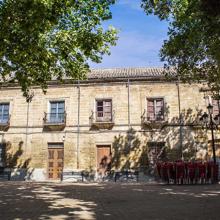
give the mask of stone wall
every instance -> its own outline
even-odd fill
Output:
[[[20,91],[20,88],[13,87],[9,88],[2,88],[0,95],[0,102],[10,102],[10,113],[11,117],[9,130],[1,132],[2,142],[6,143],[10,148],[10,152],[13,158],[13,167],[23,168],[27,167],[33,179],[43,180],[47,179],[48,153],[48,143],[57,142],[64,142],[64,170],[84,169],[89,170],[96,170],[96,161],[97,157],[96,146],[107,144],[111,145],[114,160],[113,168],[116,169],[138,168],[147,166],[148,162],[148,142],[165,142],[166,149],[174,149],[179,147],[179,128],[178,124],[179,110],[177,86],[175,82],[163,82],[131,81],[130,86],[130,126],[128,123],[128,87],[127,82],[116,82],[82,83],[79,88],[75,85],[68,84],[64,85],[50,85],[45,95],[39,88],[33,88],[34,96],[31,102],[28,104]],[[180,106],[185,122],[192,123],[200,112],[205,111],[206,107],[205,105],[204,94],[200,91],[201,85],[180,84]],[[141,124],[141,116],[146,108],[147,102],[146,97],[163,97],[166,103],[166,110],[167,118],[169,123],[164,127],[155,128],[143,127]],[[190,126],[183,126],[183,142],[185,155],[196,155],[200,158],[207,157],[206,153],[207,145],[210,136],[209,132]],[[95,99],[100,98],[111,98],[115,115],[115,123],[112,129],[106,130],[95,130],[91,129],[89,118],[95,109]],[[49,108],[49,101],[53,100],[64,100],[67,114],[66,125],[63,131],[45,131],[43,128],[43,122],[44,112],[48,112]],[[79,128],[78,125],[78,97],[80,91],[80,101]],[[77,152],[78,152],[79,165],[77,168]],[[133,134],[127,134],[131,127]],[[77,145],[79,140],[79,150],[77,151]],[[220,154],[219,149],[216,153]],[[168,154],[172,155],[171,150]]]

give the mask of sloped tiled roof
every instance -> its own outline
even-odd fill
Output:
[[[167,69],[165,72],[165,69],[161,67],[155,67],[151,68],[147,67],[144,67],[140,68],[121,68],[101,69],[92,69],[90,73],[88,75],[88,79],[107,79],[126,78],[159,78],[164,77],[168,74],[170,76],[175,76],[175,75],[174,71],[167,72]]]
[[[81,80],[84,82],[95,81],[119,81],[124,79],[141,80],[147,80],[151,81],[158,80],[165,80],[170,78],[171,79],[175,78],[176,74],[173,70],[168,71],[161,67],[139,67],[137,68],[112,68],[92,69],[87,75],[87,80],[85,79]],[[3,82],[3,81],[1,77],[0,78],[0,83],[3,83],[1,86],[5,84],[5,86],[9,86]],[[54,77],[52,81],[49,83],[56,83],[57,79]],[[65,77],[64,77],[64,81],[65,79],[67,83],[71,78]]]

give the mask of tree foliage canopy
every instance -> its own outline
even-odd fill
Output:
[[[91,1],[83,0],[0,0],[0,73],[3,80],[17,81],[21,86],[25,96],[28,94],[29,88],[33,85],[40,85],[44,90],[47,86],[47,82],[55,78],[61,80],[64,76],[76,79],[81,79],[85,76],[89,69],[88,60],[95,62],[100,62],[103,54],[110,54],[110,45],[115,45],[117,38],[117,31],[112,27],[106,30],[102,28],[102,21],[107,20],[111,18],[110,6],[115,3],[115,0],[95,0]]]
[[[147,14],[153,14],[158,16],[162,20],[168,20],[169,24],[168,36],[168,40],[165,41],[160,53],[162,60],[169,66],[175,67],[182,78],[188,81],[197,81],[206,80],[212,89],[219,91],[220,87],[220,0],[142,0],[142,6]]]

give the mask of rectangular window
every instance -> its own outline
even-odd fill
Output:
[[[105,122],[112,121],[112,100],[108,99],[109,100],[96,100],[96,120],[99,121],[103,121]]]
[[[212,100],[213,110],[213,115],[214,117],[220,114],[220,100],[216,99],[214,99]]]
[[[148,98],[147,101],[147,119],[150,121],[159,121],[164,120],[164,99],[162,98]]]
[[[0,103],[0,122],[1,124],[5,124],[8,123],[9,119],[9,103]]]
[[[49,118],[50,122],[57,123],[63,123],[65,119],[65,105],[64,101],[51,101],[50,104],[50,116]]]

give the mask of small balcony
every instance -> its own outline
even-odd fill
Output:
[[[168,121],[164,114],[158,115],[153,118],[148,117],[145,109],[143,113],[141,116],[141,122],[142,128],[147,129],[145,128],[152,129],[161,129],[165,127],[168,123]]]
[[[66,112],[62,113],[44,113],[43,124],[45,130],[55,131],[58,130],[63,130],[65,128],[66,124]]]
[[[95,130],[104,129],[108,130],[112,129],[115,123],[114,121],[115,117],[115,112],[113,111],[110,117],[102,116],[104,117],[97,117],[97,112],[92,111],[92,113],[90,117],[89,116],[90,126],[92,130]]]
[[[5,131],[7,131],[9,129],[10,123],[10,114],[8,117],[0,119],[0,130]]]

